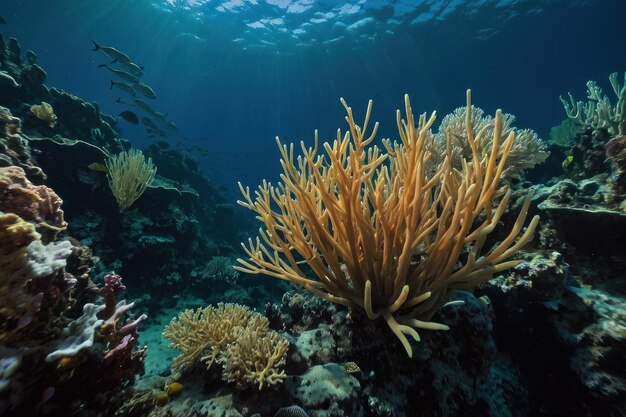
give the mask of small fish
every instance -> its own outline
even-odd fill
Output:
[[[156,116],[156,112],[143,100],[139,99],[135,99],[133,100],[135,104],[135,105],[147,113],[152,116]]]
[[[0,80],[4,80],[11,84],[14,87],[19,87],[19,83],[10,75],[6,72],[4,71],[0,71]]]
[[[158,128],[152,120],[148,118],[145,117],[141,120],[143,125],[147,127],[148,132],[150,133],[155,132],[158,136],[162,137],[166,136],[166,132]]]
[[[359,373],[362,371],[356,362],[350,361],[351,362],[347,362],[344,364],[344,368],[349,374]]]
[[[164,149],[168,149],[170,146],[168,142],[162,141],[158,141],[157,144],[160,148]]]
[[[117,87],[117,88],[130,94],[134,97],[136,93],[132,85],[121,82],[116,82],[118,81],[111,80],[110,83],[110,89],[113,89],[113,87]]]
[[[564,161],[562,163],[562,167],[565,168],[567,167],[573,162],[574,158],[572,155],[568,155]]]
[[[153,114],[154,117],[159,120],[163,122],[167,122],[167,115],[170,113],[165,113],[165,114],[158,112],[155,111]]]
[[[134,124],[138,124],[139,122],[137,115],[131,111],[124,111],[118,114],[121,117],[128,122]]]
[[[1,16],[0,17],[0,24],[7,24],[6,20]]]
[[[483,295],[478,298],[480,301],[487,305],[490,305],[491,303],[491,301],[489,297],[485,295]]]
[[[166,129],[172,132],[179,132],[179,130],[178,126],[174,123],[170,121],[166,121],[163,123]]]
[[[107,173],[109,171],[104,163],[96,162],[95,163],[91,163],[88,167],[90,170],[98,172],[103,172]]]
[[[139,83],[134,85],[135,90],[140,93],[146,97],[153,99],[157,97],[155,92],[154,92],[152,88],[147,85],[142,83]]]
[[[101,50],[115,60],[123,63],[127,63],[132,61],[129,56],[121,52],[113,47],[106,46],[102,46],[98,44],[92,40],[94,47],[91,51],[96,51]]]
[[[129,73],[119,70],[113,68],[106,64],[102,64],[97,66],[100,68],[104,67],[108,69],[119,77],[136,84],[141,82],[140,81],[136,76],[135,76]]]

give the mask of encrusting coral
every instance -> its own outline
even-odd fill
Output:
[[[448,329],[446,325],[430,322],[431,317],[448,301],[450,289],[469,289],[488,281],[496,274],[519,264],[510,257],[531,240],[539,219],[536,215],[523,232],[530,203],[529,194],[508,236],[481,257],[481,249],[505,212],[511,194],[500,181],[515,143],[516,132],[512,131],[503,139],[503,113],[497,110],[493,123],[490,153],[480,154],[480,146],[488,129],[473,132],[471,95],[468,89],[465,134],[471,153],[458,169],[453,167],[450,134],[446,139],[446,156],[436,169],[429,169],[432,154],[426,147],[436,115],[421,115],[416,124],[408,97],[405,96],[405,121],[397,111],[397,124],[402,144],[384,142],[387,153],[375,146],[369,147],[376,135],[378,123],[370,134],[366,134],[372,106],[370,101],[362,128],[356,124],[351,108],[341,99],[347,113],[349,131],[342,137],[340,130],[334,143],[324,143],[325,156],[319,155],[317,131],[312,149],[301,145],[303,154],[295,159],[294,146],[282,145],[278,137],[283,173],[278,187],[264,182],[252,197],[249,189],[240,185],[244,198],[239,204],[255,212],[264,224],[257,239],[243,246],[249,260],[240,259],[238,270],[253,274],[265,274],[300,285],[322,298],[364,311],[371,320],[383,317],[410,357],[413,350],[407,336],[419,342],[417,328]],[[313,278],[300,266],[304,260],[318,278]]]
[[[243,305],[219,303],[217,307],[210,306],[203,309],[186,310],[179,314],[165,329],[163,335],[172,342],[169,346],[178,350],[181,354],[173,360],[173,369],[178,372],[191,368],[199,363],[205,363],[207,370],[217,361],[224,366],[223,379],[234,383],[241,388],[257,384],[260,389],[282,383],[286,374],[280,369],[285,363],[285,356],[289,345],[286,339],[268,328],[269,323],[266,318]]]
[[[22,168],[14,166],[0,168],[0,211],[15,213],[24,219],[35,224],[38,232],[42,235],[44,244],[53,241],[58,233],[66,229],[67,225],[64,219],[64,213],[61,209],[62,200],[53,190],[44,185],[34,185],[27,179],[26,174]]]
[[[45,178],[45,176],[40,168],[34,165],[31,159],[31,153],[29,145],[29,139],[21,133],[21,121],[18,117],[14,117],[8,108],[0,106],[0,166],[19,166],[26,170],[31,177]]]
[[[50,128],[54,128],[57,121],[57,117],[54,112],[52,107],[48,102],[43,102],[38,105],[32,105],[30,108],[31,112],[39,119],[46,122]]]
[[[27,313],[29,305],[33,298],[27,291],[26,286],[31,277],[25,271],[27,267],[27,246],[40,237],[32,224],[26,222],[17,215],[10,213],[0,213],[0,341],[5,337],[12,323]]]

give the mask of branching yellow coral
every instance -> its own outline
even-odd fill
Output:
[[[285,364],[286,355],[289,345],[288,341],[276,332],[253,327],[241,329],[236,342],[229,344],[220,356],[219,361],[223,366],[223,378],[228,382],[233,382],[240,387],[245,387],[258,385],[259,390],[265,387],[273,386],[282,383],[286,376],[285,372],[281,369]]]
[[[57,121],[57,117],[54,112],[52,107],[48,102],[43,102],[38,105],[32,105],[30,108],[31,112],[39,119],[46,122],[50,128],[54,128]]]
[[[210,306],[203,309],[189,310],[184,311],[167,326],[163,334],[171,342],[169,346],[178,350],[181,354],[174,359],[173,369],[178,372],[203,362],[208,370],[217,359],[224,367],[224,379],[241,387],[257,383],[260,388],[282,382],[285,375],[280,369],[284,364],[284,359],[289,343],[279,334],[268,329],[268,319],[243,305],[219,303],[217,307]]]
[[[478,144],[483,143],[486,128],[475,133],[472,127],[471,94],[467,92],[466,137],[470,153],[457,169],[452,164],[452,141],[448,135],[445,159],[433,169],[430,161],[433,156],[426,145],[433,136],[430,129],[435,120],[435,113],[414,118],[409,99],[405,96],[405,119],[397,111],[397,122],[401,144],[384,143],[386,152],[371,144],[375,138],[378,124],[367,134],[372,105],[370,101],[362,128],[356,124],[351,108],[341,99],[346,110],[349,129],[343,136],[339,130],[335,142],[323,144],[325,155],[319,155],[317,132],[314,146],[310,148],[301,145],[302,155],[296,158],[293,145],[287,147],[277,140],[281,152],[283,173],[277,186],[264,182],[252,196],[250,190],[240,185],[244,198],[238,203],[255,212],[264,224],[257,239],[243,246],[250,259],[240,259],[240,271],[255,274],[261,273],[292,282],[325,299],[364,311],[371,320],[383,317],[411,357],[412,349],[408,337],[419,342],[418,328],[447,329],[446,325],[430,322],[435,312],[448,301],[449,290],[455,288],[472,288],[493,278],[495,274],[518,264],[509,258],[531,240],[538,221],[536,216],[523,232],[531,197],[526,198],[520,213],[508,236],[481,257],[481,249],[505,212],[510,196],[501,180],[515,140],[514,130],[503,138],[503,123],[501,110],[496,113],[493,123],[490,152],[482,155]],[[316,276],[310,278],[301,266],[304,260]]]
[[[106,162],[109,184],[112,192],[121,208],[125,209],[131,206],[144,192],[154,179],[157,170],[150,157],[146,159],[140,150],[132,149],[128,152],[124,151],[117,155],[111,156]]]
[[[252,311],[246,306],[235,304],[225,304],[221,303],[216,307],[209,306],[203,309],[199,308],[195,310],[185,310],[172,320],[163,333],[165,337],[171,341],[170,347],[177,349],[181,353],[174,361],[174,369],[179,370],[192,366],[198,362],[206,363],[207,368],[211,367],[218,355],[228,344],[236,340],[239,328],[248,325],[263,326],[267,327],[267,323],[259,319],[260,315],[252,315]]]

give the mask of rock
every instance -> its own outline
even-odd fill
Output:
[[[16,65],[21,65],[21,49],[17,39],[13,38],[9,38],[7,47],[8,55],[9,60]]]
[[[360,415],[360,403],[359,399],[361,387],[358,380],[346,372],[343,366],[333,363],[329,363],[325,365],[317,365],[311,368],[303,376],[289,376],[285,383],[286,388],[290,395],[307,411],[311,417],[332,417]]]

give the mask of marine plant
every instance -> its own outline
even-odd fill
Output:
[[[411,358],[413,350],[408,339],[421,340],[416,329],[449,329],[445,325],[430,321],[433,315],[449,301],[450,290],[473,288],[490,280],[499,272],[516,266],[520,261],[509,259],[531,240],[539,219],[536,215],[523,232],[531,195],[526,197],[516,220],[508,235],[483,255],[483,246],[506,210],[511,194],[502,178],[515,144],[516,132],[512,130],[503,138],[503,114],[498,110],[489,131],[491,146],[487,154],[480,153],[479,144],[486,140],[487,129],[475,130],[472,120],[471,94],[468,89],[464,139],[470,151],[457,168],[452,165],[452,138],[447,134],[445,156],[439,164],[432,164],[432,127],[437,113],[414,117],[409,98],[405,95],[405,120],[398,109],[396,118],[401,143],[383,142],[385,150],[373,145],[379,123],[368,133],[372,102],[368,104],[364,124],[357,125],[351,109],[342,98],[349,130],[342,136],[340,129],[334,142],[321,145],[326,155],[321,155],[317,131],[313,148],[301,144],[302,155],[296,157],[293,144],[286,146],[276,139],[280,150],[283,173],[277,187],[264,181],[252,196],[249,188],[239,184],[244,199],[238,203],[254,212],[264,225],[256,239],[242,245],[249,259],[239,259],[237,270],[252,274],[264,274],[291,282],[324,299],[363,311],[372,320],[383,318]],[[309,266],[315,277],[302,267],[303,262]]]
[[[140,150],[132,149],[109,157],[106,161],[107,174],[110,188],[116,199],[121,209],[127,209],[142,195],[148,186],[153,182],[157,169],[150,158],[146,158]]]

